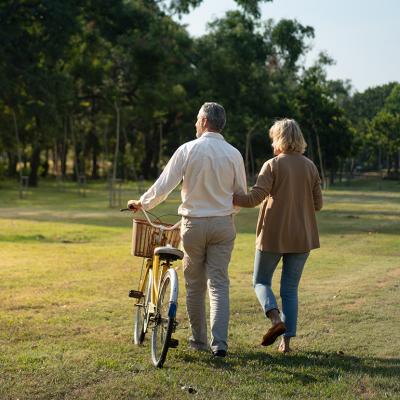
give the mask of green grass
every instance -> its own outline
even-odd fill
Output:
[[[360,181],[334,188],[324,193],[325,207],[318,216],[321,235],[321,249],[313,251],[305,269],[300,287],[300,305],[298,335],[293,341],[294,353],[282,356],[274,346],[266,349],[259,346],[260,338],[268,327],[251,287],[254,235],[257,210],[242,210],[237,219],[238,234],[230,268],[231,284],[231,319],[229,337],[229,357],[223,362],[213,361],[208,354],[192,352],[186,346],[189,329],[185,309],[183,277],[180,267],[180,291],[179,326],[175,335],[180,341],[179,349],[170,349],[164,369],[158,370],[151,365],[149,339],[139,348],[131,344],[133,301],[127,297],[128,290],[137,286],[142,260],[130,256],[131,221],[129,216],[108,207],[108,195],[103,184],[90,184],[86,197],[80,197],[72,183],[58,188],[55,183],[44,183],[37,189],[29,189],[26,198],[19,200],[16,185],[12,182],[0,182],[0,399],[278,399],[289,398],[320,399],[370,399],[399,398],[400,388],[400,184],[393,182],[366,182]],[[176,213],[180,193],[174,192],[166,203],[155,210],[158,215]],[[135,186],[126,187],[125,199],[138,197]],[[278,294],[279,270],[273,284]],[[188,393],[191,386],[196,393]]]

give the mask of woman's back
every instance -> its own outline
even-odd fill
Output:
[[[320,181],[317,169],[312,161],[298,153],[283,153],[265,163],[260,173],[267,175],[266,179],[260,181],[265,183],[264,190],[267,196],[261,205],[259,218],[257,226],[257,249],[282,253],[295,252],[304,252],[319,247],[318,231],[316,222],[315,211],[322,207],[322,198],[320,188]]]

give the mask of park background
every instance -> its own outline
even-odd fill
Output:
[[[184,21],[202,5],[200,0],[149,1],[7,0],[0,3],[0,191],[0,399],[147,398],[398,398],[400,366],[399,338],[400,223],[399,174],[400,152],[400,85],[396,78],[358,91],[349,80],[329,76],[334,62],[328,50],[319,54],[311,47],[319,31],[295,18],[268,19],[268,7],[282,2],[236,0],[234,9],[212,19],[205,33],[194,35]],[[230,329],[230,355],[224,364],[215,363],[208,355],[196,355],[185,349],[188,327],[184,304],[184,286],[181,272],[179,349],[170,350],[164,370],[154,370],[149,359],[149,346],[132,346],[133,303],[126,294],[139,283],[141,260],[129,257],[131,220],[117,211],[129,198],[137,198],[155,179],[178,146],[194,137],[194,123],[202,102],[213,100],[222,103],[227,111],[226,139],[243,153],[250,186],[264,161],[272,156],[267,131],[273,121],[286,116],[298,120],[308,144],[306,155],[316,163],[323,181],[325,208],[318,214],[322,247],[311,255],[300,288],[300,322],[295,354],[286,356],[258,347],[259,338],[266,327],[251,287],[256,210],[243,210],[237,217],[238,235],[231,266],[232,319]],[[177,213],[179,190],[155,211],[159,215]],[[400,8],[391,2],[393,16]],[[381,59],[382,66],[396,60]],[[306,55],[314,51],[311,61]]]

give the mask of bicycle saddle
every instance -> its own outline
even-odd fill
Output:
[[[168,259],[173,261],[179,259],[183,259],[184,254],[182,251],[171,246],[162,246],[160,247],[156,247],[154,250],[154,254],[156,254],[160,255],[160,258],[164,259]]]

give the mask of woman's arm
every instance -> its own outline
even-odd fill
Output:
[[[321,187],[321,182],[318,171],[315,167],[316,173],[316,175],[314,180],[313,193],[313,199],[314,207],[315,211],[319,211],[321,210],[323,205],[323,201]]]
[[[250,191],[246,194],[234,194],[233,199],[234,206],[235,205],[247,208],[251,208],[256,206],[262,202],[270,193],[274,179],[271,164],[267,161],[263,166],[257,179],[256,183]]]

